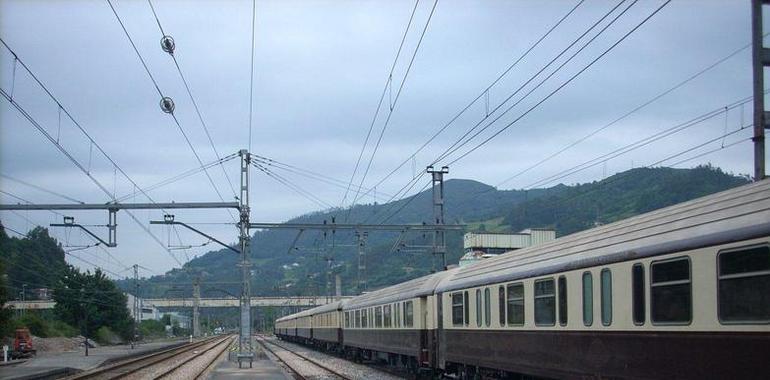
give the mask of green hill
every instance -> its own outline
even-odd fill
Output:
[[[691,169],[654,168],[630,170],[599,181],[572,186],[560,185],[545,189],[500,191],[482,183],[470,180],[453,179],[445,181],[445,222],[468,224],[468,230],[517,231],[531,227],[556,228],[557,236],[561,236],[744,184],[748,182],[747,178],[724,173],[720,169],[705,166]],[[296,235],[294,230],[257,231],[252,238],[251,252],[253,265],[252,293],[256,295],[292,295],[325,294],[328,264],[324,258],[332,258],[331,271],[341,276],[345,295],[354,292],[357,275],[357,251],[354,234],[347,232],[328,233],[307,232],[298,240],[295,251],[287,252]],[[183,267],[142,282],[143,296],[190,296],[192,279],[197,274],[201,275],[203,297],[239,293],[237,255],[226,249],[208,253],[190,261]],[[369,288],[377,288],[429,273],[437,262],[427,250],[412,249],[390,252],[398,233],[370,232],[366,257]],[[429,189],[410,201],[402,200],[388,204],[358,205],[349,210],[333,210],[309,214],[287,221],[291,223],[318,223],[336,221],[341,224],[350,212],[349,222],[377,222],[394,211],[402,209],[389,223],[429,223],[432,214],[431,193]],[[462,232],[447,234],[448,263],[456,263],[462,253]],[[405,237],[404,242],[413,246],[430,245],[430,237],[414,233]],[[123,281],[122,285],[128,289],[132,281]]]

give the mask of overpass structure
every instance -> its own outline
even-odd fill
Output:
[[[353,297],[299,296],[301,297],[251,297],[250,302],[250,307],[309,307],[322,305],[342,299],[348,299]],[[194,298],[155,298],[153,299],[143,299],[143,305],[159,308],[181,308],[194,307]],[[8,301],[5,307],[11,307],[18,310],[30,310],[53,309],[55,305],[55,301],[49,300],[29,300],[25,301]],[[209,308],[226,307],[240,307],[240,299],[235,297],[218,297],[216,298],[200,298],[197,306]]]

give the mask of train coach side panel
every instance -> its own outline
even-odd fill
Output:
[[[599,332],[509,331],[479,331],[452,329],[443,331],[442,345],[445,351],[445,361],[457,363],[462,363],[532,375],[561,378],[581,378],[598,374],[603,377],[618,378],[666,378],[689,379],[721,378],[725,379],[756,378],[758,374],[770,372],[770,363],[766,356],[770,349],[770,334],[744,333],[713,333],[661,332],[656,334],[627,332]]]
[[[405,355],[419,357],[421,335],[424,330],[414,329],[346,329],[344,332],[345,345],[358,348]]]
[[[313,328],[313,337],[315,340],[332,343],[339,343],[339,337],[338,328]]]

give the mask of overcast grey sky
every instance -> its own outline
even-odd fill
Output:
[[[252,152],[348,182],[415,3],[407,1],[257,1]],[[158,95],[106,1],[0,0],[0,36],[18,55],[103,148],[143,188],[199,165],[170,116],[160,111]],[[494,185],[638,106],[750,42],[749,1],[680,1],[673,1],[580,76],[490,142],[451,166],[448,178],[468,178]],[[364,184],[371,187],[416,150],[483,90],[575,5],[576,1],[442,1],[438,3]],[[176,40],[176,55],[220,154],[226,156],[248,146],[252,1],[152,1],[164,30]],[[535,169],[504,184],[499,188],[524,188],[555,173],[751,95],[750,50],[746,49],[685,85]],[[0,100],[0,173],[88,202],[106,202],[110,200],[4,98]],[[65,118],[59,128],[57,107],[17,64],[8,50],[0,47],[0,86],[50,133],[103,184],[118,195],[135,193],[135,188],[91,148],[85,137]],[[216,159],[170,56],[160,49],[161,34],[146,0],[112,0],[163,93],[175,99],[176,115],[205,164]],[[606,175],[651,163],[751,123],[750,103],[639,149],[557,182],[574,183],[601,179]],[[619,1],[586,1],[488,93],[489,109],[494,108]],[[445,164],[519,116],[587,64],[660,6],[664,1],[641,0],[632,7],[572,61],[472,142],[439,165]],[[116,272],[136,262],[160,273],[178,264],[125,214],[119,214],[118,248],[109,250],[119,263],[95,248],[74,253]],[[322,208],[252,169],[252,220],[280,221]],[[380,196],[397,192],[409,179],[487,114],[484,96],[409,163],[376,188]],[[203,173],[150,192],[155,201],[219,201]],[[679,165],[684,168],[708,162],[735,173],[752,173],[751,144],[745,142]],[[420,0],[393,75],[392,92],[395,96],[433,5],[432,0]],[[340,206],[345,190],[285,172],[276,171],[330,205]],[[6,226],[24,232],[37,224],[61,221],[51,212],[1,213]],[[67,201],[2,177],[0,189],[36,203]],[[175,211],[180,221],[230,223],[227,211]],[[750,137],[749,128],[666,163],[664,165]],[[214,224],[200,226],[224,241],[236,241],[234,226]],[[391,107],[387,95],[363,161],[364,166]],[[226,200],[232,200],[232,192],[219,167],[208,171]],[[90,243],[81,233],[58,230],[52,233],[72,246]],[[105,224],[107,213],[73,212],[80,223]],[[184,244],[202,244],[203,238],[181,231]],[[224,164],[233,181],[237,178],[238,164],[235,159]],[[143,222],[163,217],[160,212],[136,212]],[[552,66],[505,106],[520,98],[556,66]],[[170,231],[154,225],[150,229],[166,243]],[[189,257],[207,251],[205,247],[189,250]],[[0,193],[3,204],[18,200]],[[183,251],[174,251],[181,262],[187,260]],[[147,201],[140,194],[127,200]],[[91,267],[72,258],[73,265]],[[369,194],[359,202],[373,202]]]

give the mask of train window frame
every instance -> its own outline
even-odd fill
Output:
[[[392,323],[391,305],[389,304],[383,306],[383,328],[390,328]]]
[[[482,325],[482,302],[481,289],[476,289],[475,293],[476,313],[475,318],[477,327],[481,327]]]
[[[632,322],[637,326],[643,326],[646,322],[646,298],[645,267],[643,263],[636,263],[632,265],[631,274],[631,286]],[[636,271],[638,269],[642,270],[638,276]],[[641,280],[641,284],[637,282]]]
[[[469,304],[470,303],[469,298],[469,293],[468,291],[464,291],[463,296],[464,317],[464,326],[468,326],[470,322],[469,311],[470,311]]]
[[[452,326],[464,326],[464,320],[463,316],[464,314],[464,310],[463,296],[462,292],[457,292],[450,295],[451,314]],[[455,312],[459,309],[459,313]]]
[[[692,324],[694,312],[693,307],[693,288],[692,284],[693,280],[692,271],[692,259],[687,255],[653,261],[649,265],[649,281],[650,295],[649,299],[650,307],[650,321],[653,326],[687,326]],[[663,284],[655,284],[653,278],[654,266],[679,261],[686,260],[688,264],[689,306],[690,313],[688,321],[656,321],[654,317],[655,314],[653,309],[654,303],[653,301],[654,297],[653,287],[656,287],[668,285],[674,285],[669,282]]]
[[[568,323],[568,289],[566,276],[562,275],[557,278],[557,288],[556,292],[557,296],[557,317],[560,326],[566,326]]]
[[[484,323],[486,327],[490,327],[491,325],[491,292],[489,288],[490,287],[486,287],[484,291]]]
[[[600,272],[600,312],[601,322],[603,326],[611,326],[613,319],[613,295],[612,272],[610,268],[603,268]],[[609,282],[608,288],[605,288],[605,273],[608,274]],[[604,318],[607,311],[608,318]],[[604,289],[608,289],[609,290],[606,294]]]
[[[355,310],[354,315],[355,324],[355,328],[361,328],[361,314],[360,310]]]
[[[721,296],[721,280],[726,280],[739,278],[756,277],[766,276],[770,274],[770,271],[766,270],[762,271],[746,272],[735,274],[721,275],[721,257],[724,255],[759,248],[766,248],[770,251],[770,244],[762,243],[724,249],[717,252],[716,259],[716,282],[717,314],[720,324],[725,325],[766,325],[770,324],[770,318],[763,320],[727,320],[723,318]]]
[[[382,328],[383,324],[383,317],[382,306],[376,306],[374,310],[375,323],[374,324],[375,328]]]
[[[584,271],[581,278],[583,323],[585,327],[589,327],[593,325],[594,318],[594,314],[593,273],[590,271]],[[586,289],[586,278],[590,279],[589,280],[589,289]],[[590,298],[587,299],[591,302],[586,303],[586,294],[588,294]]]
[[[404,302],[404,326],[408,328],[410,328],[414,327],[414,304],[412,300],[411,300]]]
[[[556,292],[557,294],[556,285],[556,281],[552,276],[547,278],[542,278],[534,281],[533,286],[534,313],[535,325],[538,326],[542,326],[546,327],[551,326],[555,326],[557,318],[556,311],[557,307]],[[551,314],[553,322],[549,323],[538,322],[538,300],[546,299],[549,298],[553,300],[553,305]],[[537,284],[546,282],[552,283],[553,293],[549,295],[548,294],[542,295],[537,295]]]
[[[506,325],[506,294],[505,287],[501,284],[498,288],[498,309],[499,317],[498,321],[500,326],[503,327]]]
[[[506,285],[506,321],[509,326],[524,326],[526,322],[526,291],[523,282],[517,282],[515,283],[511,283]],[[511,301],[521,301],[521,322],[512,321],[513,311],[512,313],[512,308],[509,307]],[[513,298],[512,300],[510,289],[513,287],[521,287],[521,297]]]

